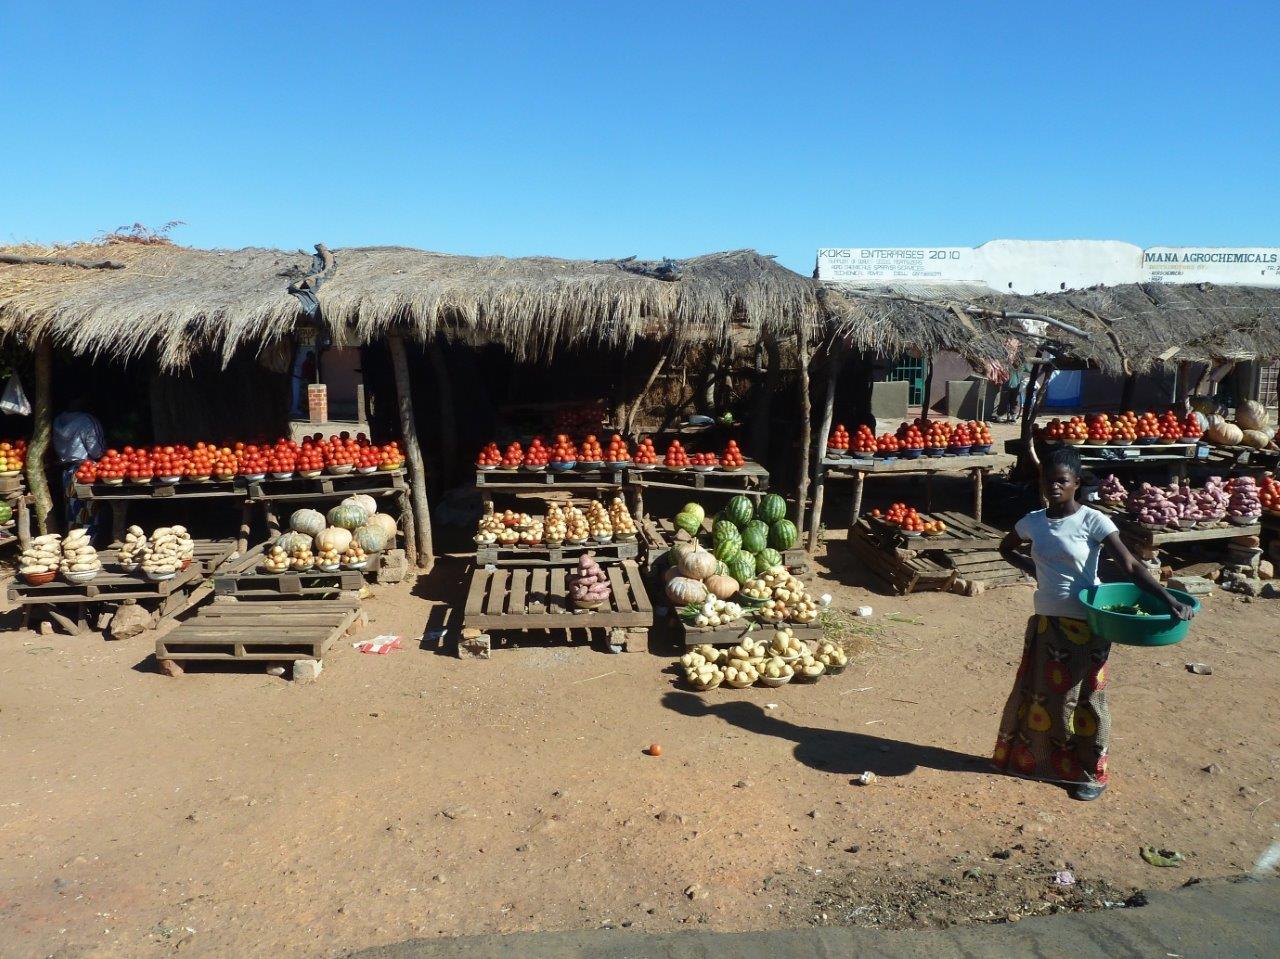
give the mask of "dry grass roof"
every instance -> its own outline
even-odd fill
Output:
[[[441,330],[451,336],[502,343],[522,358],[544,355],[563,345],[629,346],[640,336],[673,336],[678,345],[729,339],[736,331],[794,333],[798,322],[814,330],[821,320],[816,283],[749,249],[676,260],[677,280],[659,279],[639,271],[663,265],[542,258],[460,256],[389,247],[333,250],[337,268],[317,292],[323,315],[337,342],[362,344],[396,329],[423,340]],[[171,245],[111,242],[54,248],[14,247],[0,252],[123,262],[126,268],[112,271],[34,264],[0,265],[0,334],[30,339],[49,334],[58,345],[76,352],[127,359],[154,349],[165,367],[182,367],[197,350],[214,350],[226,358],[245,346],[260,350],[289,333],[304,317],[297,299],[285,290],[311,268],[311,254],[262,249],[204,250]]]

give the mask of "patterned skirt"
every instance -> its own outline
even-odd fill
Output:
[[[1035,615],[1029,619],[1021,662],[1002,717],[993,759],[997,768],[1014,774],[1060,783],[1106,783],[1110,717],[1107,700],[1109,642],[1094,636],[1085,620]]]

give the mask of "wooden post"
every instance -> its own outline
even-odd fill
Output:
[[[405,448],[413,518],[416,531],[417,566],[429,573],[434,565],[431,524],[427,496],[425,471],[415,421],[408,364],[404,344],[400,334],[393,333],[387,338],[392,362],[400,422]]]
[[[639,392],[622,404],[625,412],[622,421],[618,424],[620,433],[629,442],[636,441],[633,433],[636,416],[642,405],[643,400],[665,366],[671,354],[674,344],[674,338],[669,337],[665,342],[656,361]]]
[[[974,504],[974,516],[977,522],[982,522],[983,514],[984,482],[987,470],[984,468],[975,468],[972,473]]]
[[[795,521],[798,541],[804,534],[804,523],[809,483],[809,465],[812,431],[809,365],[810,359],[803,319],[797,319],[796,338],[799,359],[801,412],[800,433],[800,460],[796,496]]]
[[[839,339],[829,351],[821,423],[815,441],[815,460],[813,468],[813,501],[806,549],[812,554],[815,550],[822,516],[825,485],[825,469],[823,465],[827,440],[832,427],[834,402],[841,361],[844,355],[844,341]]]
[[[929,423],[930,415],[931,395],[933,382],[934,370],[934,365],[931,357],[926,357],[924,361],[928,366],[923,388],[923,392],[921,412],[921,418],[925,423]],[[981,420],[981,415],[974,417]]]
[[[45,470],[45,457],[51,441],[51,382],[52,348],[49,338],[44,335],[37,343],[35,349],[35,384],[33,402],[33,431],[26,457],[26,467],[27,485],[32,497],[36,515],[37,528],[40,535],[56,530],[58,525],[53,514],[53,503]]]

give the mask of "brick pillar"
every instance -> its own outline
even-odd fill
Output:
[[[327,386],[323,384],[312,384],[307,386],[307,395],[309,419],[310,424],[321,424],[327,422],[328,415],[327,402]]]

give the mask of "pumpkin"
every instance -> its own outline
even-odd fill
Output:
[[[278,546],[287,553],[291,553],[304,549],[311,549],[313,542],[313,536],[299,531],[291,531],[278,536],[274,545]]]
[[[380,527],[372,525],[361,525],[355,529],[352,535],[353,540],[367,553],[374,553],[379,552],[386,546],[386,535]]]
[[[727,600],[736,594],[739,588],[739,583],[730,576],[712,575],[704,581],[707,588],[717,599]]]
[[[1258,429],[1247,429],[1243,431],[1241,441],[1243,445],[1258,449],[1266,449],[1270,442],[1270,438],[1265,431]]]
[[[682,606],[704,603],[708,596],[708,591],[704,584],[700,581],[681,576],[676,576],[667,583],[666,594],[669,600],[676,605]]]
[[[1236,409],[1236,423],[1245,430],[1263,431],[1269,426],[1269,415],[1265,406],[1256,400],[1251,399],[1243,402]]]
[[[367,522],[368,512],[361,506],[345,502],[329,510],[328,516],[328,525],[354,530]]]
[[[673,567],[678,566],[680,560],[685,553],[698,548],[697,544],[686,542],[676,544],[669,549],[665,555],[665,560]]]
[[[1225,422],[1220,422],[1210,426],[1204,435],[1212,443],[1222,446],[1235,446],[1240,444],[1243,438],[1243,432],[1239,426]]]
[[[397,523],[395,519],[389,515],[375,512],[368,517],[367,524],[377,526],[383,530],[387,543],[394,543],[397,532]]]
[[[663,574],[663,583],[669,583],[674,578],[681,575],[679,568],[675,565],[671,565]]]
[[[317,510],[305,507],[294,512],[290,518],[289,525],[291,530],[303,533],[313,537],[321,532],[326,526],[325,516]]]
[[[698,580],[704,580],[715,572],[716,566],[716,558],[710,553],[703,549],[693,549],[685,552],[681,557],[678,564],[682,575]]]
[[[349,530],[339,527],[330,527],[321,531],[315,538],[315,546],[320,550],[332,549],[340,553],[345,552],[351,544],[352,534]]]
[[[1204,428],[1207,429],[1210,427],[1226,422],[1225,418],[1219,414],[1215,413],[1210,413],[1205,415],[1204,416]]]
[[[354,505],[359,506],[364,509],[367,515],[372,516],[377,512],[377,502],[373,497],[367,494],[353,494],[342,500],[341,505]]]

